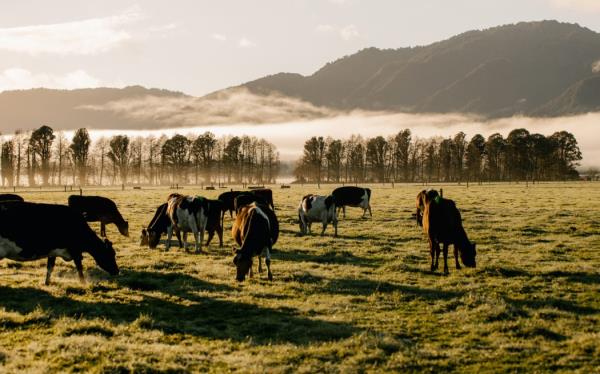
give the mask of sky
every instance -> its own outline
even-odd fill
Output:
[[[198,96],[278,72],[293,72],[309,75],[325,64],[366,47],[395,48],[429,44],[469,30],[486,28],[510,23],[548,19],[576,23],[600,32],[600,0],[334,0],[230,0],[208,1],[201,0],[143,1],[110,0],[96,1],[55,0],[51,1],[4,0],[0,14],[0,91],[41,87],[70,89],[101,86],[120,87],[136,84],[179,91]]]

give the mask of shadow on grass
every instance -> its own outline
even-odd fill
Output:
[[[145,295],[141,301],[121,302],[96,302],[75,300],[69,297],[57,297],[43,290],[32,288],[11,288],[0,286],[0,307],[23,314],[28,314],[40,307],[51,321],[64,316],[82,319],[102,318],[117,324],[128,324],[135,323],[142,329],[159,330],[167,334],[186,334],[216,339],[230,339],[236,341],[246,341],[250,338],[254,344],[287,343],[304,345],[316,342],[333,341],[349,337],[358,330],[350,324],[339,322],[330,322],[298,316],[296,310],[289,308],[274,309],[246,303],[229,301],[198,296],[192,304],[179,304],[172,301]]]
[[[541,277],[548,281],[558,278],[566,278],[569,282],[573,282],[596,285],[600,284],[600,274],[596,273],[571,271],[565,271],[559,270],[546,272],[532,271],[528,271],[516,268],[500,267],[487,267],[482,270],[486,275],[497,276],[506,278],[521,277]]]
[[[313,253],[312,251],[302,250],[286,250],[277,253],[277,260],[300,262],[311,262],[323,264],[346,264],[367,267],[376,267],[382,264],[382,260],[371,258],[360,257],[355,255],[348,251],[339,251],[333,250],[320,254]]]
[[[567,312],[573,313],[579,315],[590,315],[600,313],[599,309],[592,307],[579,305],[575,302],[569,300],[550,297],[545,297],[544,299],[524,300],[507,298],[506,301],[519,310],[530,309],[541,309],[552,308]]]

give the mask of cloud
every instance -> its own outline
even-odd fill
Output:
[[[223,34],[215,33],[214,32],[211,36],[212,39],[222,42],[227,41],[227,36]]]
[[[343,5],[349,2],[347,1],[349,0],[329,0],[329,2],[335,4],[339,5]]]
[[[98,87],[102,84],[100,80],[92,76],[83,70],[76,70],[62,75],[58,75],[43,73],[33,73],[28,70],[20,68],[9,68],[0,73],[0,91],[36,88],[41,87],[59,89],[70,89],[83,88]]]
[[[250,40],[245,37],[242,37],[239,41],[238,43],[239,47],[244,48],[251,48],[257,46],[255,45],[257,44]]]
[[[562,8],[566,8],[583,11],[600,11],[600,1],[596,0],[551,0],[552,4],[558,7]]]
[[[0,50],[31,54],[36,55],[44,53],[66,55],[72,54],[77,55],[92,55],[106,52],[122,45],[132,39],[132,35],[124,27],[138,20],[143,17],[138,7],[133,7],[118,15],[107,17],[53,24],[26,26],[0,29]]]
[[[360,36],[360,34],[356,25],[352,24],[340,27],[329,24],[320,24],[315,27],[315,31],[321,33],[338,33],[339,37],[346,41],[356,38]]]

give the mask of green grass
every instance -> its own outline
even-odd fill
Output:
[[[412,217],[415,196],[422,186],[373,187],[373,219],[360,219],[360,208],[349,209],[347,219],[339,221],[340,238],[333,239],[331,226],[325,236],[299,237],[296,208],[300,197],[309,192],[318,192],[315,186],[294,186],[289,190],[273,190],[282,231],[271,261],[275,281],[268,282],[264,273],[238,285],[231,253],[230,219],[226,218],[225,248],[220,249],[214,240],[207,254],[195,255],[173,247],[170,252],[139,247],[139,233],[169,190],[105,191],[101,193],[114,199],[130,223],[131,238],[123,238],[112,224],[107,230],[117,249],[121,275],[113,278],[96,268],[89,255],[84,260],[88,285],[79,284],[73,264],[57,261],[52,286],[44,287],[45,260],[31,263],[0,262],[0,372],[190,372],[194,371],[297,372],[457,371],[466,372],[528,371],[543,372],[598,372],[600,365],[600,199],[600,183],[558,183],[535,185],[444,186],[444,195],[458,202],[470,240],[478,242],[477,268],[456,270],[451,259],[449,276],[429,272],[428,245]],[[26,200],[65,203],[68,193],[23,193]],[[219,192],[188,189],[182,191],[213,197]]]

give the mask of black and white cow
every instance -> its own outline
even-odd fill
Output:
[[[335,189],[331,194],[334,196],[336,205],[338,209],[342,209],[344,219],[345,217],[345,206],[355,207],[359,207],[363,209],[363,219],[368,209],[370,216],[372,216],[370,203],[371,195],[371,191],[369,188],[365,188],[352,186],[344,186]]]
[[[232,228],[232,235],[236,243],[242,247],[239,249],[233,249],[234,253],[234,257],[233,261],[237,270],[236,279],[241,282],[249,272],[252,277],[252,258],[258,256],[258,271],[262,273],[262,267],[261,256],[265,257],[269,280],[273,279],[272,273],[270,268],[272,247],[277,241],[279,234],[279,224],[276,215],[268,206],[256,203],[243,206],[236,215],[236,220]]]
[[[49,284],[56,257],[60,257],[67,261],[74,261],[77,269],[80,281],[85,282],[83,273],[82,258],[82,253],[87,252],[93,257],[97,265],[111,275],[117,275],[119,270],[115,257],[115,252],[110,241],[100,239],[89,226],[81,215],[76,211],[67,206],[61,205],[41,204],[26,202],[11,202],[0,202],[0,259],[5,258],[17,261],[30,261],[47,258],[47,272],[45,284]]]
[[[105,226],[108,224],[114,223],[117,227],[120,233],[125,236],[129,236],[128,228],[129,228],[128,222],[124,220],[115,203],[109,198],[98,196],[86,196],[72,195],[68,197],[68,205],[72,208],[81,213],[87,222],[95,222],[99,221],[101,224],[101,230],[100,234],[102,237],[106,237],[106,230]]]
[[[311,226],[312,222],[322,222],[322,230],[321,235],[323,235],[327,227],[328,223],[332,223],[335,231],[333,236],[337,236],[337,231],[338,223],[335,198],[331,195],[327,196],[321,196],[309,194],[303,197],[298,209],[299,222],[301,234],[311,233]]]
[[[155,214],[147,227],[142,229],[140,246],[149,246],[150,249],[154,249],[158,246],[161,236],[167,233],[167,229],[171,222],[169,217],[167,214],[167,208],[168,204],[164,203],[157,208]],[[183,246],[179,230],[174,230],[179,243],[179,247],[182,248]]]
[[[173,231],[175,227],[183,232],[183,242],[185,250],[187,251],[187,233],[192,232],[194,236],[196,253],[202,252],[202,244],[204,237],[204,233],[208,219],[208,199],[197,196],[185,196],[177,195],[170,197],[167,203],[167,214],[171,221],[167,229],[167,237],[166,250],[169,251]]]

